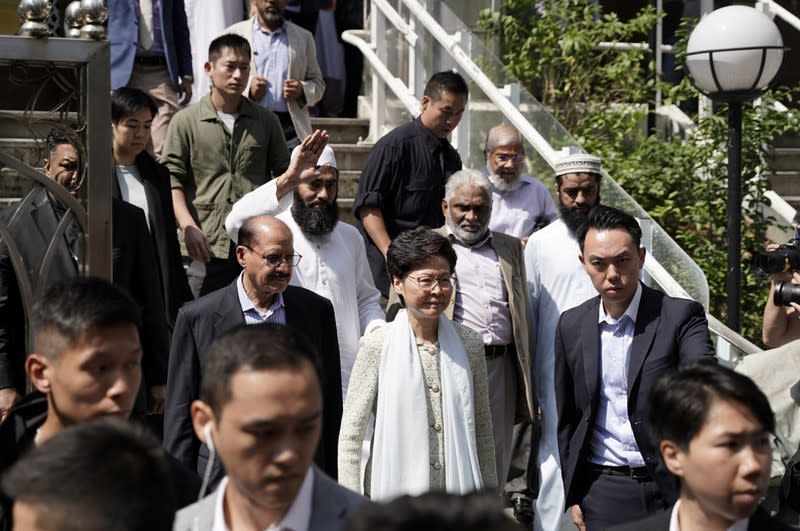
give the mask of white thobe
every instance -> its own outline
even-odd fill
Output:
[[[358,350],[360,337],[384,323],[385,315],[380,305],[380,293],[375,287],[367,260],[363,238],[355,227],[339,221],[332,232],[322,236],[304,234],[291,215],[292,193],[288,193],[278,200],[276,194],[277,186],[274,180],[247,194],[234,204],[226,220],[226,229],[233,240],[237,240],[239,226],[250,217],[263,214],[274,215],[288,225],[293,235],[295,253],[303,256],[293,271],[290,283],[310,290],[330,300],[334,308],[339,347],[343,398],[345,397],[351,370]]]
[[[595,290],[579,259],[580,250],[577,240],[568,230],[563,221],[559,219],[531,236],[525,248],[525,258],[528,288],[530,292],[531,322],[534,338],[534,347],[531,359],[534,387],[538,391],[542,414],[542,432],[539,446],[538,459],[541,481],[535,512],[534,529],[538,531],[550,531],[558,528],[564,511],[565,496],[561,474],[557,440],[557,415],[554,385],[554,345],[557,323],[561,313],[597,295]]]

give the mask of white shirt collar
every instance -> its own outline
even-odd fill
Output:
[[[680,531],[680,527],[678,519],[678,510],[680,503],[679,499],[674,505],[671,514],[669,527],[669,531]],[[744,518],[736,521],[725,531],[746,531],[749,524],[749,518]]]
[[[270,525],[265,531],[289,530],[294,531],[308,531],[311,517],[314,477],[313,466],[308,469],[301,487],[284,518],[276,524]],[[228,482],[227,475],[221,481],[217,490],[213,521],[211,531],[230,531],[225,522],[224,507],[224,497]]]
[[[606,313],[601,299],[599,306],[599,314],[598,323],[607,323],[615,326],[623,316],[628,316],[633,323],[635,324],[642,295],[642,287],[641,282],[637,281],[637,289],[630,303],[623,314],[619,319],[615,319]]]

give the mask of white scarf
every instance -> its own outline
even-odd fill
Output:
[[[426,399],[427,390],[415,338],[411,329],[406,310],[401,310],[388,327],[384,341],[378,383],[378,393],[372,445],[372,459],[370,495],[373,500],[387,500],[405,494],[416,495],[430,491],[429,435],[430,430]],[[449,319],[441,315],[438,327],[442,400],[446,491],[455,494],[465,494],[482,488],[483,484],[477,453],[472,376],[466,353],[459,337]]]

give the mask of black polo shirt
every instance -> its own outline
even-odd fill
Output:
[[[393,130],[374,145],[362,170],[354,205],[354,213],[358,221],[357,225],[365,240],[368,259],[376,286],[384,296],[388,296],[389,278],[383,257],[366,232],[357,211],[363,207],[375,207],[381,210],[389,237],[393,239],[401,232],[421,226],[437,228],[445,224],[440,203],[444,197],[444,186],[449,175],[462,168],[460,156],[447,139],[438,139],[417,119]]]

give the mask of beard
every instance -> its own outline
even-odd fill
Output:
[[[448,214],[446,217],[446,224],[452,234],[462,241],[468,244],[475,244],[486,236],[488,229],[488,225],[472,224],[463,221],[461,225],[456,225]],[[462,227],[471,225],[478,227],[481,229],[475,232],[466,231]]]
[[[584,212],[565,206],[560,200],[559,205],[559,210],[561,218],[570,233],[575,236],[579,227],[585,223],[591,210],[595,205],[600,204],[600,196],[599,193],[595,204],[591,206]]]
[[[502,192],[513,191],[520,187],[521,181],[521,177],[522,173],[520,171],[514,178],[509,181],[507,181],[500,175],[496,173],[491,173],[491,181],[495,188]]]
[[[338,207],[335,199],[326,204],[320,201],[307,205],[303,201],[295,189],[291,212],[292,216],[303,233],[314,235],[323,235],[332,232],[338,220]],[[316,205],[323,205],[320,209]]]

